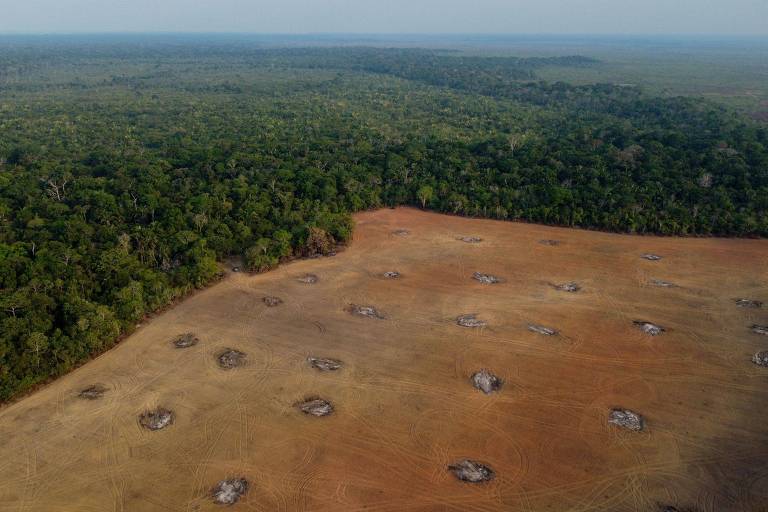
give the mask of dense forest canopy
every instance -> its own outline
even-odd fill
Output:
[[[548,58],[469,57],[460,53],[413,49],[347,48],[264,48],[242,42],[174,43],[5,42],[0,45],[0,399],[7,399],[109,347],[147,313],[216,278],[222,258],[241,255],[250,269],[264,270],[293,257],[325,252],[352,236],[351,211],[406,204],[457,214],[628,232],[685,235],[767,236],[768,232],[768,128],[698,98],[653,98],[637,88],[602,84],[577,86],[539,81],[537,69],[601,65],[595,60],[579,56]]]

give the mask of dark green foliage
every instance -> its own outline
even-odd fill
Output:
[[[768,130],[699,100],[650,98],[635,88],[604,85],[578,86],[534,81],[538,67],[599,65],[579,57],[552,59],[474,58],[425,50],[329,49],[260,49],[244,45],[5,45],[0,59],[0,400],[70,368],[114,343],[119,333],[131,329],[144,315],[213,280],[219,271],[216,260],[242,254],[249,269],[265,270],[290,257],[328,252],[334,243],[351,239],[351,211],[407,203],[452,213],[639,233],[759,236],[768,234]]]

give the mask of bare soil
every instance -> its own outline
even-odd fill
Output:
[[[541,511],[620,512],[657,511],[659,503],[684,511],[763,512],[768,501],[768,368],[752,361],[768,347],[750,326],[768,324],[765,309],[735,307],[736,296],[768,303],[768,240],[752,240],[631,236],[446,216],[406,208],[356,214],[354,240],[338,257],[297,261],[263,274],[235,273],[147,321],[117,347],[0,412],[0,512],[126,511],[137,512],[242,510],[343,512]],[[212,491],[223,478],[249,481],[250,489],[231,507],[215,503]],[[473,485],[447,469],[466,459],[493,469],[495,478]],[[154,433],[138,425],[137,416],[160,406],[177,413],[172,426]],[[629,409],[648,419],[645,431],[634,432],[608,422],[612,408]],[[469,377],[483,367],[505,380],[500,392],[487,395],[474,388]],[[333,401],[334,413],[323,418],[306,415],[293,405],[307,396]],[[373,304],[390,318],[386,322],[358,318],[343,310],[349,304]],[[248,354],[244,367],[222,371],[216,358],[231,347]],[[567,333],[567,344],[533,333],[526,327],[531,321]],[[342,370],[322,372],[308,364],[308,356],[343,360]],[[457,315],[472,311],[491,328],[466,329],[456,326]],[[177,350],[168,340],[191,331],[202,341],[193,349]],[[667,328],[662,338],[651,338],[631,322],[642,318]],[[569,296],[545,285],[572,281],[584,284],[588,292]],[[477,270],[506,278],[505,285],[483,286],[469,278]],[[80,399],[79,392],[98,382],[109,390],[99,400]],[[284,306],[267,310],[261,299],[269,294],[283,298]],[[467,232],[494,243],[468,244],[454,240]],[[395,283],[380,277],[388,269],[396,269],[408,278]],[[666,256],[659,265],[638,258],[645,251]],[[668,289],[647,285],[656,276],[678,285]],[[305,273],[322,277],[313,286],[296,281]],[[541,246],[541,239],[561,240],[563,250]],[[414,234],[402,240],[391,233],[404,226]]]

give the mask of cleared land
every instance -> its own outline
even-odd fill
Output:
[[[751,362],[755,353],[768,349],[768,337],[751,331],[751,326],[768,324],[766,307],[738,307],[736,298],[768,302],[768,241],[636,237],[441,216],[406,208],[358,214],[354,243],[336,257],[302,261],[259,276],[236,274],[149,322],[117,348],[62,379],[0,412],[0,511],[202,511],[222,508],[213,501],[234,502],[233,510],[284,511],[656,511],[672,505],[680,511],[768,511],[768,370]],[[172,422],[157,431],[141,427],[140,415],[160,409],[173,412]],[[608,422],[614,409],[642,415],[642,430],[636,431]],[[489,395],[474,387],[472,376],[485,369],[504,384]],[[223,369],[218,358],[230,349],[245,354],[234,367]],[[487,325],[477,328],[460,327],[455,319],[472,313]],[[634,324],[640,320],[665,328],[653,337]],[[472,279],[475,272],[497,276],[503,281],[489,284]],[[173,343],[188,332],[200,341],[182,348]],[[323,372],[311,358],[332,360],[336,369]],[[559,291],[552,283],[578,283],[578,292]],[[355,314],[350,305],[373,308],[377,315]],[[85,398],[78,395],[93,386],[104,394]],[[531,325],[554,329],[552,336],[530,329]],[[283,302],[270,307],[263,297],[279,297]],[[647,252],[663,256],[658,262],[641,258]],[[458,237],[481,237],[480,243],[463,243]],[[299,280],[309,273],[319,277],[313,284]],[[401,274],[397,280],[381,277],[390,270]],[[317,414],[304,412],[300,405],[310,403]],[[654,285],[656,279],[675,286]]]

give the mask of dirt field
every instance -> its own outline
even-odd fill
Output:
[[[228,508],[213,501],[239,499],[231,510],[355,512],[446,511],[664,511],[767,511],[768,505],[768,370],[750,361],[756,352],[768,349],[768,337],[752,332],[751,325],[768,325],[768,307],[737,307],[737,297],[768,303],[768,241],[635,237],[443,216],[405,209],[358,214],[354,243],[338,256],[298,262],[260,276],[236,274],[152,320],[114,350],[33,395],[0,411],[0,512],[206,511]],[[607,421],[614,407],[642,415],[642,430],[636,432]],[[140,414],[168,410],[173,418],[156,431],[141,426]],[[487,394],[474,386],[472,376],[484,369],[500,379],[500,387]],[[478,469],[464,459],[485,465],[478,475],[492,479],[478,483],[458,480],[456,467]],[[456,318],[470,313],[488,324],[483,327],[460,327]],[[231,349],[246,355],[229,369],[219,359]],[[193,333],[200,342],[180,349],[173,343],[183,333]],[[499,277],[503,281],[486,285],[472,278],[475,271]],[[652,337],[634,322],[649,322],[665,330]],[[83,399],[80,391],[101,384],[104,395]],[[578,283],[578,292],[557,290],[561,283]],[[528,327],[544,326],[557,332],[549,336]],[[317,283],[300,282],[307,273],[317,275]],[[283,302],[269,307],[263,297],[277,297]],[[641,258],[648,252],[663,257],[657,262]],[[481,237],[479,243],[465,243],[460,237]],[[391,270],[401,273],[395,280],[382,276]]]

